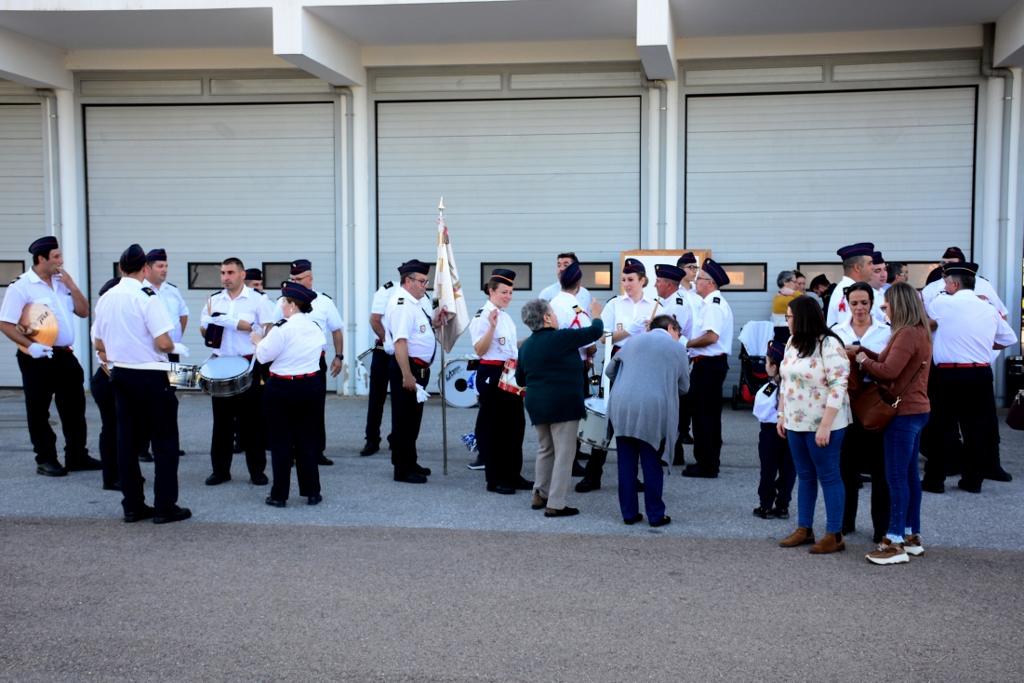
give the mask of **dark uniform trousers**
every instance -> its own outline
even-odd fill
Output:
[[[788,509],[792,496],[792,492],[796,478],[795,467],[787,440],[778,436],[776,423],[760,423],[758,450],[760,465],[760,477],[758,494],[761,507],[767,510],[774,508]]]
[[[57,462],[56,436],[49,424],[49,409],[51,402],[55,400],[65,441],[65,464],[69,465],[87,455],[87,430],[85,414],[84,373],[74,354],[66,349],[54,348],[53,357],[36,359],[20,351],[16,352],[18,365],[22,375],[29,432],[38,463]]]
[[[480,407],[477,422],[476,437],[480,455],[485,464],[486,482],[490,484],[514,487],[520,479],[523,462],[523,451],[522,446],[525,434],[525,418],[523,398],[498,387],[503,365],[480,364],[476,378],[476,384],[479,394]]]
[[[402,372],[398,360],[392,355],[389,368],[392,414],[392,447],[391,458],[395,475],[404,476],[414,472],[417,462],[416,442],[420,431],[423,409],[423,404],[417,401],[417,392],[406,390],[403,386]],[[430,367],[419,365],[410,359],[409,364],[417,384],[426,388],[430,374]]]
[[[723,396],[723,387],[728,368],[728,361],[725,355],[695,357],[690,376],[690,390],[694,441],[693,452],[697,465],[703,473],[718,474],[720,466]]]
[[[844,534],[855,529],[861,484],[860,472],[868,472],[871,476],[871,502],[870,509],[873,529],[875,537],[887,534],[890,514],[890,501],[888,484],[885,472],[884,446],[883,431],[867,432],[856,418],[849,424],[841,446],[840,459],[840,473],[844,486],[846,498],[843,521]]]
[[[139,464],[138,448],[142,435],[152,434],[154,465],[154,506],[158,514],[173,509],[178,501],[178,441],[172,421],[177,410],[177,399],[169,384],[167,373],[162,371],[114,368],[111,377],[116,407],[118,467],[123,496],[122,505],[126,513],[133,513],[141,509],[144,503],[143,481]]]
[[[323,454],[326,449],[326,418],[325,414],[327,373],[328,366],[326,362],[326,357],[325,352],[322,352],[319,363],[318,376],[321,382],[322,386],[323,401],[320,412],[320,418],[318,426],[318,454]]]
[[[150,446],[150,443],[152,439],[152,435],[146,435],[141,442],[139,450],[140,454],[145,453]],[[180,363],[180,356],[177,354],[168,354],[168,362],[176,363]],[[174,417],[174,423],[175,433],[180,445],[180,437],[178,433],[177,416],[177,411]],[[171,390],[176,392],[176,387],[172,386]],[[102,373],[102,370],[97,371]]]
[[[266,439],[272,458],[273,482],[270,495],[274,500],[285,501],[289,496],[292,463],[294,458],[299,488],[299,495],[308,497],[320,494],[321,490],[317,461],[320,445],[320,430],[324,422],[325,393],[323,381],[318,372],[315,376],[286,379],[272,376],[268,379],[263,392],[263,416],[266,422]]]
[[[383,345],[379,344],[373,348],[369,377],[369,391],[365,439],[368,444],[380,445],[381,435],[380,429],[383,416],[384,406],[387,399],[389,379],[389,369],[391,358],[383,349]]]
[[[229,476],[233,457],[234,419],[237,409],[240,425],[240,435],[245,452],[247,465],[250,476],[263,474],[267,463],[262,399],[263,389],[263,365],[256,361],[252,373],[253,379],[249,389],[239,395],[227,397],[212,397],[213,417],[213,429],[211,449],[212,473],[224,476]]]
[[[925,469],[924,480],[932,484],[942,484],[956,447],[958,426],[963,438],[963,458],[960,464],[963,483],[969,486],[980,486],[985,475],[993,469],[998,446],[994,441],[991,426],[991,417],[996,411],[993,387],[993,374],[990,367],[963,368],[941,368],[933,364],[929,379],[929,395],[931,410],[928,425],[932,438]]]
[[[101,431],[99,437],[99,447],[102,470],[103,486],[112,486],[119,481],[117,450],[117,415],[115,395],[110,378],[104,370],[100,367],[91,379],[91,393],[100,413],[101,421]]]

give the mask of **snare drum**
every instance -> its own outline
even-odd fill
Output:
[[[443,372],[438,376],[438,389],[439,393],[443,382],[445,402],[450,406],[461,408],[471,408],[476,406],[478,402],[478,396],[475,386],[477,375],[476,370],[479,365],[478,359],[474,357],[461,357],[450,360],[445,364]]]
[[[176,363],[171,363],[168,372],[168,379],[171,386],[181,390],[200,390],[199,379],[200,366],[187,365]]]
[[[589,398],[584,401],[586,409],[586,417],[579,422],[578,440],[599,449],[606,450],[616,450],[615,441],[608,437],[608,423],[606,412],[605,400],[601,398]]]
[[[251,385],[252,381],[251,362],[243,357],[215,357],[206,361],[199,369],[199,384],[203,391],[215,397],[225,397],[234,396],[245,392]]]
[[[499,388],[521,397],[525,395],[526,387],[519,387],[515,378],[515,373],[517,362],[514,358],[505,362],[498,384]]]
[[[361,384],[364,388],[368,390],[370,381],[372,354],[376,348],[373,347],[361,353],[357,358],[357,363],[355,364],[356,382]]]

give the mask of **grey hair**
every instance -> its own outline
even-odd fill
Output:
[[[785,283],[795,278],[795,271],[791,270],[784,270],[779,273],[777,277],[777,287],[781,289]]]
[[[536,332],[544,328],[544,317],[551,309],[549,303],[542,299],[532,299],[522,305],[521,313],[522,321],[531,331]]]

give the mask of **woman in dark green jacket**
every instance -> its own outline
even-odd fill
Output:
[[[559,322],[547,301],[536,299],[525,303],[522,308],[522,320],[533,332],[519,350],[516,372],[516,383],[526,388],[525,407],[537,432],[540,446],[536,459],[533,509],[544,509],[546,518],[576,515],[580,510],[566,506],[566,498],[571,479],[572,462],[575,456],[579,421],[585,416],[584,395],[584,365],[578,349],[588,346],[600,338],[603,332],[603,322],[595,316],[590,327],[575,329],[559,329]]]

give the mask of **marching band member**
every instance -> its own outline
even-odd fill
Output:
[[[110,381],[111,367],[101,359],[99,353],[95,349],[95,336],[91,335],[94,347],[94,355],[97,369],[90,381],[90,391],[99,411],[101,420],[101,429],[99,437],[99,446],[102,471],[103,489],[121,491],[119,476],[117,454],[117,433],[116,402],[113,389]],[[119,283],[121,277],[108,280],[100,289],[98,295],[100,299],[111,289]],[[91,332],[95,331],[94,323]]]
[[[604,323],[604,330],[612,332],[613,355],[634,336],[645,333],[657,303],[646,296],[644,290],[648,283],[645,266],[639,259],[627,258],[622,271],[621,282],[625,293],[610,300],[605,307],[601,316]],[[600,489],[604,463],[607,457],[607,452],[599,449],[592,449],[591,456],[587,463],[585,476],[575,487],[576,491],[582,493]]]
[[[874,247],[873,243],[858,243],[841,248],[836,252],[842,260],[844,276],[836,285],[833,294],[830,298],[826,319],[827,326],[831,328],[838,323],[844,323],[851,315],[845,296],[845,291],[856,282],[870,282],[871,276],[871,263],[873,259]]]
[[[178,441],[175,421],[177,398],[171,390],[166,369],[143,367],[149,364],[165,362],[169,353],[188,355],[188,350],[179,343],[173,343],[169,334],[174,328],[166,309],[154,290],[143,286],[143,267],[146,256],[140,245],[134,244],[122,254],[119,264],[124,277],[98,301],[93,331],[94,345],[102,362],[112,366],[111,379],[116,405],[118,467],[123,497],[124,522],[131,523],[151,518],[157,525],[191,518],[191,511],[178,506]],[[144,434],[152,436],[155,467],[154,482],[154,507],[146,506],[137,448]]]
[[[321,291],[313,290],[313,276],[310,260],[298,259],[291,264],[289,281],[297,283],[317,294],[313,301],[310,316],[323,332],[329,334],[330,346],[335,352],[330,364],[330,377],[337,377],[342,368],[343,354],[343,321],[331,297]],[[335,463],[324,455],[326,447],[326,436],[325,421],[321,418],[320,431],[320,450],[317,456],[318,465],[330,466]],[[326,396],[326,385],[327,369],[326,354],[329,348],[326,336],[322,346],[319,370],[324,386],[324,391]],[[284,295],[276,303],[272,317],[276,321],[283,319],[282,305],[284,300]]]
[[[245,267],[238,258],[228,258],[221,264],[221,279],[224,289],[210,297],[202,313],[200,331],[215,356],[252,358],[255,349],[248,335],[255,329],[272,323],[272,307],[267,298],[244,285]],[[236,396],[212,396],[213,418],[213,431],[211,449],[212,473],[204,482],[211,487],[231,480],[233,425],[235,410],[239,411],[240,433],[245,448],[247,465],[252,483],[256,485],[266,485],[269,481],[265,473],[266,455],[263,433],[261,365],[257,362],[253,369],[253,380],[248,390]]]
[[[679,291],[684,297],[685,301],[690,304],[691,316],[695,318],[697,313],[703,305],[703,300],[697,293],[694,284],[694,279],[699,269],[694,252],[685,252],[677,261],[677,267],[683,270],[683,277],[680,282]],[[690,433],[691,423],[691,398],[689,393],[680,396],[680,414],[679,418],[680,444],[693,445],[693,439]],[[678,460],[682,460],[681,454]]]
[[[281,310],[281,319],[264,334],[258,327],[250,334],[257,360],[261,364],[272,364],[263,394],[263,415],[266,425],[266,439],[272,458],[273,483],[265,504],[275,507],[285,507],[289,494],[292,462],[294,457],[300,496],[306,497],[308,505],[316,505],[322,501],[317,459],[322,454],[321,441],[325,403],[324,375],[322,368],[324,332],[314,317],[314,302],[320,298],[316,292],[297,282],[288,282],[282,287],[276,310]]]
[[[498,385],[505,362],[518,359],[517,331],[514,322],[505,310],[512,299],[515,271],[495,268],[485,288],[489,300],[475,315],[469,328],[474,345],[474,350],[481,359],[476,381],[480,403],[476,432],[476,437],[481,458],[485,464],[488,491],[503,494],[514,494],[517,490],[531,490],[534,483],[522,477],[521,472],[523,462],[522,447],[525,430],[525,416],[522,396],[502,389]]]
[[[263,282],[263,275],[261,269],[253,268],[245,269],[245,274],[244,285],[262,294],[264,293]]]
[[[686,343],[693,363],[690,388],[693,426],[695,464],[684,468],[683,477],[716,478],[719,472],[721,445],[721,424],[723,385],[728,369],[728,356],[732,354],[733,326],[733,313],[720,288],[731,281],[719,264],[708,257],[695,279],[695,288],[704,301],[694,320],[692,338]]]
[[[16,353],[25,397],[29,433],[36,456],[38,474],[49,476],[65,476],[68,471],[99,470],[102,463],[88,455],[83,369],[72,352],[76,332],[74,316],[85,318],[89,316],[89,303],[73,279],[63,268],[64,261],[56,237],[48,236],[35,240],[28,249],[32,256],[32,267],[8,285],[0,311],[0,329],[8,339],[28,350]],[[57,337],[52,347],[37,342],[16,329],[27,306],[34,303],[43,304],[52,310],[58,325]],[[55,397],[65,442],[65,469],[57,459],[56,436],[49,424],[49,406]]]
[[[427,314],[422,302],[427,290],[429,264],[413,259],[403,264],[400,269],[400,286],[387,305],[383,320],[385,331],[385,350],[391,357],[389,372],[392,412],[392,461],[395,481],[409,483],[426,483],[431,470],[418,465],[416,447],[424,408],[419,398],[430,378],[430,368],[436,349],[436,338],[432,329],[438,323]]]
[[[565,252],[559,254],[557,258],[557,273],[556,282],[541,291],[538,297],[539,298],[550,302],[563,291],[563,287],[561,280],[561,276],[565,269],[574,264],[579,268],[579,262],[577,256],[572,252]],[[592,297],[589,291],[581,285],[575,296],[583,311],[589,311]]]
[[[884,293],[888,276],[887,264],[881,252],[875,250],[872,254],[871,269],[871,275],[868,283],[874,291],[873,301],[874,301],[871,313],[872,317],[881,324],[886,324],[886,316],[882,308],[884,301]]]
[[[656,275],[655,286],[659,299],[659,315],[668,315],[675,319],[680,329],[679,342],[685,345],[692,333],[693,319],[692,307],[682,293],[681,284],[686,272],[681,268],[668,264],[655,264]],[[677,426],[681,432],[675,438],[674,455],[672,464],[676,466],[685,466],[683,443],[683,415],[689,420],[689,412],[681,397],[679,403],[680,408]]]

